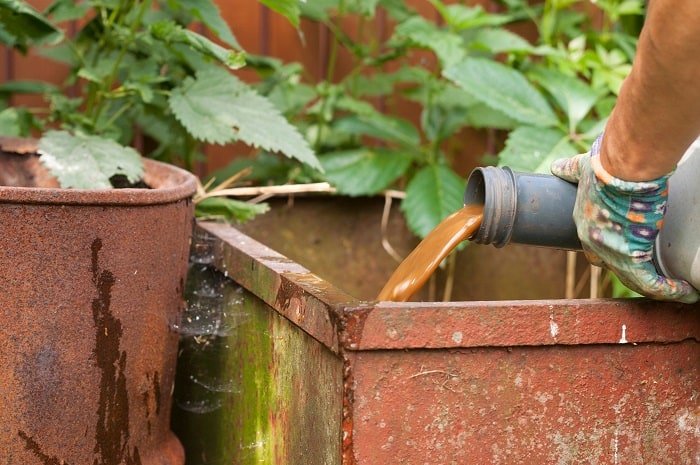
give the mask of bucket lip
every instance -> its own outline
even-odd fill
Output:
[[[169,164],[148,159],[143,159],[145,172],[143,181],[152,188],[94,189],[71,189],[61,188],[0,186],[0,203],[35,204],[75,205],[122,205],[129,206],[167,204],[177,202],[190,197],[196,192],[197,182],[196,177],[187,171]]]

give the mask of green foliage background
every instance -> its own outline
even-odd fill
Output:
[[[20,0],[0,0],[0,41],[23,51],[34,45],[46,56],[66,64],[72,70],[66,82],[58,87],[39,81],[11,82],[0,85],[0,135],[24,135],[58,124],[63,132],[47,131],[41,146],[50,167],[67,186],[86,187],[96,178],[102,188],[114,174],[136,179],[141,174],[129,146],[137,129],[149,139],[147,156],[192,167],[202,156],[203,143],[243,142],[260,150],[256,158],[236,161],[215,176],[220,181],[248,166],[253,169],[247,180],[265,183],[329,181],[342,195],[375,195],[390,187],[406,191],[402,208],[409,226],[417,236],[425,236],[440,220],[461,206],[465,174],[453,171],[464,147],[461,141],[465,129],[492,130],[500,144],[497,153],[483,153],[482,164],[495,163],[523,171],[546,172],[552,160],[585,151],[603,128],[633,59],[645,9],[642,0],[543,0],[500,0],[495,11],[467,4],[429,0],[440,20],[426,18],[400,0],[260,0],[298,27],[302,19],[325,25],[333,33],[326,79],[316,80],[298,63],[285,63],[272,57],[246,55],[212,0],[56,0],[41,14]],[[220,197],[200,203],[200,214],[244,221],[266,210]],[[19,93],[42,93],[49,104],[49,114],[8,105],[8,96]],[[243,65],[257,70],[261,80],[251,87],[234,75]],[[380,12],[394,26],[386,39],[370,26]],[[65,22],[77,19],[86,20],[77,35],[70,40],[60,31]],[[334,66],[342,50],[353,59],[351,71],[337,76]],[[410,121],[402,111],[405,101],[421,109],[418,121]],[[203,24],[219,44],[190,29],[195,21]],[[354,32],[343,29],[349,17],[358,25]],[[76,178],[67,169],[77,167],[83,178]],[[433,55],[435,63],[425,63],[425,53]],[[527,38],[514,31],[528,31]]]
[[[534,4],[523,0],[502,0],[497,12],[489,12],[479,6],[430,0],[441,20],[430,20],[397,0],[325,0],[301,4],[301,16],[326,25],[333,34],[328,76],[320,82],[311,81],[301,66],[268,59],[259,61],[262,80],[258,89],[298,126],[320,158],[325,174],[274,158],[262,157],[253,162],[238,162],[223,172],[234,172],[246,164],[253,164],[253,175],[264,179],[274,172],[280,182],[330,181],[342,193],[350,195],[372,195],[394,186],[407,192],[402,207],[409,225],[416,235],[425,236],[445,215],[461,207],[464,174],[452,170],[463,148],[459,142],[465,128],[492,129],[503,143],[497,154],[483,154],[483,163],[499,163],[523,171],[548,172],[551,160],[586,151],[603,128],[625,77],[629,73],[644,12],[642,0],[605,0],[594,2],[575,0],[548,0]],[[389,38],[383,41],[370,26],[381,11],[395,26]],[[353,58],[351,72],[336,76],[333,66],[341,49]],[[402,112],[402,101],[419,105],[420,121],[410,122]],[[358,25],[356,31],[346,31],[341,27],[352,17]],[[424,64],[425,51],[435,56],[435,67]],[[513,30],[529,31],[534,40],[527,40]]]

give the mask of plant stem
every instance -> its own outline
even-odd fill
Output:
[[[103,109],[104,97],[110,90],[117,76],[121,63],[129,48],[133,43],[136,31],[141,24],[144,15],[150,4],[150,0],[144,0],[141,4],[136,18],[131,24],[129,31],[129,38],[123,42],[117,58],[115,61],[103,87],[104,92],[98,92],[94,103],[92,119],[93,126],[97,126],[97,122]]]

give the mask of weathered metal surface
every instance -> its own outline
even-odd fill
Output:
[[[380,303],[373,307],[348,308],[345,313],[346,329],[344,343],[349,350],[437,348],[443,349],[466,347],[531,345],[536,346],[593,344],[633,344],[645,342],[669,343],[691,339],[700,342],[700,305],[666,304],[640,299],[619,300],[611,299],[571,300],[435,303]]]
[[[155,162],[147,162],[146,181],[154,189],[126,189],[119,191],[97,191],[0,186],[0,394],[0,464],[9,465],[182,465],[183,449],[169,429],[171,389],[173,382],[178,337],[169,329],[179,312],[192,223],[192,196],[196,180],[186,172]]]
[[[373,300],[398,264],[382,247],[382,231],[381,227],[384,198],[295,197],[293,205],[288,206],[285,199],[271,202],[271,211],[237,228],[249,236],[302,265],[324,280],[334,284],[345,292],[361,300]],[[455,284],[450,301],[560,298],[564,296],[565,282],[565,252],[550,249],[521,246],[510,246],[506,249],[471,245],[458,253],[456,259]],[[388,219],[385,238],[400,255],[405,257],[419,242],[408,230],[399,207],[399,202],[395,200]],[[436,275],[437,299],[442,300],[444,285],[448,272],[439,269]],[[428,285],[411,300],[429,300]]]
[[[354,299],[318,277],[297,263],[283,256],[228,225],[212,223],[199,223],[199,229],[220,239],[214,243],[211,253],[216,267],[227,276],[258,296],[266,303],[334,352],[338,352],[338,328],[337,307]]]
[[[186,449],[188,465],[237,465],[256,464],[293,465],[339,465],[342,382],[342,360],[256,297],[225,278],[221,273],[193,264],[188,279],[188,308],[180,328],[182,335],[178,365],[173,423],[175,431],[182,439]]]
[[[700,463],[700,406],[698,397],[700,348],[696,340],[673,344],[661,344],[529,347],[505,348],[478,348],[466,350],[434,350],[358,352],[349,355],[355,372],[353,456],[357,464],[401,463],[405,465],[441,464],[566,465],[592,464],[603,465],[688,465]]]
[[[228,226],[204,227],[212,235],[216,266],[270,305],[267,309],[289,318],[291,333],[305,331],[343,356],[343,444],[338,453],[344,465],[405,464],[554,464],[558,465],[591,464],[700,464],[700,307],[639,300],[563,300],[426,303],[383,303],[354,301],[299,266]],[[279,294],[300,296],[293,312],[277,298]],[[319,327],[297,316],[310,313],[322,323]],[[306,304],[330,314],[306,310]]]

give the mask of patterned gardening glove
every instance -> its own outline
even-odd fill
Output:
[[[669,174],[654,180],[642,182],[627,182],[614,177],[605,171],[600,162],[600,136],[593,145],[591,152],[553,162],[551,170],[554,175],[570,182],[579,182],[573,217],[587,258],[592,264],[605,267],[614,272],[628,288],[654,299],[693,303],[700,299],[700,294],[685,281],[667,278],[658,274],[652,260],[655,239],[662,225],[666,207]]]

